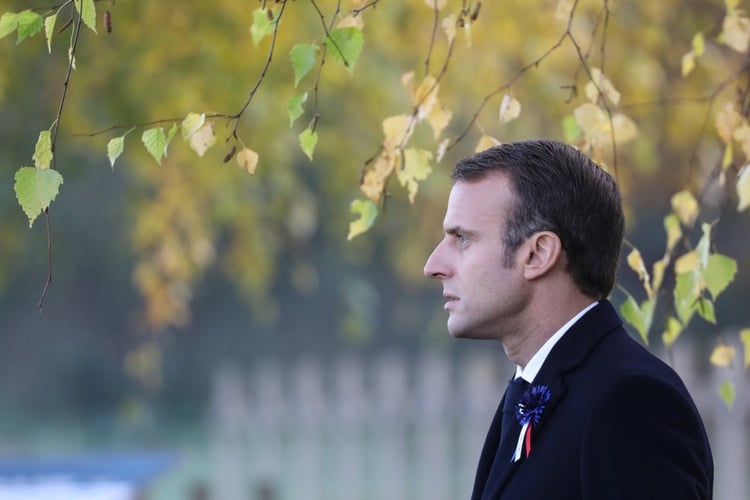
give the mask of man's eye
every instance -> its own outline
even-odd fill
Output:
[[[468,241],[468,240],[465,236],[458,234],[456,236],[457,243],[460,245],[463,245],[467,243]]]

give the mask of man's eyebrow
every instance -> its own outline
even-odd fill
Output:
[[[474,231],[469,230],[460,226],[453,226],[445,229],[445,234],[456,236],[457,234],[468,235],[474,234]]]

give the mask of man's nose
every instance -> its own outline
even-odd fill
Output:
[[[440,250],[443,243],[439,243],[430,255],[427,260],[424,267],[423,272],[426,277],[434,279],[443,279],[446,275],[446,271],[441,259]]]

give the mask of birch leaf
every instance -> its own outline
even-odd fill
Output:
[[[51,147],[51,133],[48,129],[40,132],[35,148],[35,151],[33,155],[33,160],[37,168],[42,169],[48,169],[53,158],[53,155]]]
[[[93,31],[96,33],[96,9],[95,5],[94,0],[74,0],[75,6],[82,18],[84,23]]]
[[[750,365],[750,328],[745,328],[740,331],[739,336],[744,349],[744,367],[749,369]]]
[[[141,138],[143,143],[147,150],[161,166],[162,158],[166,155],[167,139],[163,127],[157,127],[150,129],[144,131]]]
[[[303,77],[304,78],[315,65],[315,60],[316,44],[300,44],[295,45],[289,52],[295,77],[295,88]]]
[[[501,103],[499,114],[499,121],[503,124],[507,123],[517,118],[520,114],[521,110],[521,103],[509,94],[505,94]]]
[[[430,164],[432,157],[432,153],[428,151],[415,149],[407,149],[404,153],[405,161],[404,165],[397,172],[397,177],[401,185],[407,188],[410,203],[414,203],[415,197],[419,186],[419,182],[427,178],[432,171]]]
[[[110,140],[107,145],[107,151],[109,160],[113,169],[114,165],[117,159],[122,153],[124,149],[124,142],[125,136],[119,136],[121,137],[116,137]]]
[[[18,31],[17,44],[20,44],[25,39],[33,36],[41,30],[43,25],[43,18],[38,14],[30,10],[21,11],[17,16],[17,29]]]
[[[4,37],[10,34],[18,28],[18,14],[11,12],[5,12],[0,18],[0,38]]]
[[[718,393],[721,398],[730,410],[732,408],[735,400],[735,391],[734,384],[728,380],[723,381],[718,388]]]
[[[205,113],[200,114],[191,112],[184,118],[181,124],[181,128],[182,134],[183,139],[187,140],[197,132],[205,123]]]
[[[45,34],[47,40],[48,52],[51,53],[51,43],[54,32],[55,24],[56,24],[57,12],[45,18],[44,22]]]
[[[246,170],[250,175],[254,174],[256,170],[259,156],[256,152],[248,148],[243,148],[237,155],[236,160],[239,166]]]
[[[694,196],[688,190],[682,190],[671,197],[671,205],[674,212],[679,218],[682,224],[687,227],[691,227],[693,224],[698,214],[699,206]]]
[[[17,199],[23,210],[29,220],[29,227],[32,227],[33,222],[42,212],[48,208],[51,203],[56,197],[59,190],[59,186],[63,184],[63,179],[61,175],[58,171],[51,169],[45,169],[30,167],[22,167],[16,172],[14,188]]]
[[[731,346],[725,344],[721,344],[716,346],[712,353],[710,357],[710,361],[714,366],[721,367],[728,367],[734,359],[736,352],[735,348]]]
[[[344,27],[331,30],[325,40],[328,53],[333,55],[335,59],[346,67],[350,74],[353,74],[356,63],[362,51],[364,43],[364,39],[362,29],[355,27]]]
[[[203,157],[208,149],[216,143],[216,136],[214,132],[214,122],[209,122],[204,125],[189,137],[189,143],[191,148],[197,153],[199,157]]]
[[[313,155],[317,144],[318,138],[317,132],[314,132],[311,128],[307,128],[301,133],[299,137],[300,145],[303,151],[312,162],[313,159]]]
[[[355,220],[350,222],[349,231],[347,238],[347,240],[351,240],[355,237],[369,230],[377,216],[378,211],[376,205],[370,200],[357,199],[352,201],[350,208],[350,212],[359,216]]]

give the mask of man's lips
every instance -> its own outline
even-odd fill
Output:
[[[460,299],[456,296],[448,293],[443,293],[443,297],[447,300],[446,301],[444,305],[444,309],[447,310],[449,309],[451,304],[454,302],[458,301]]]

